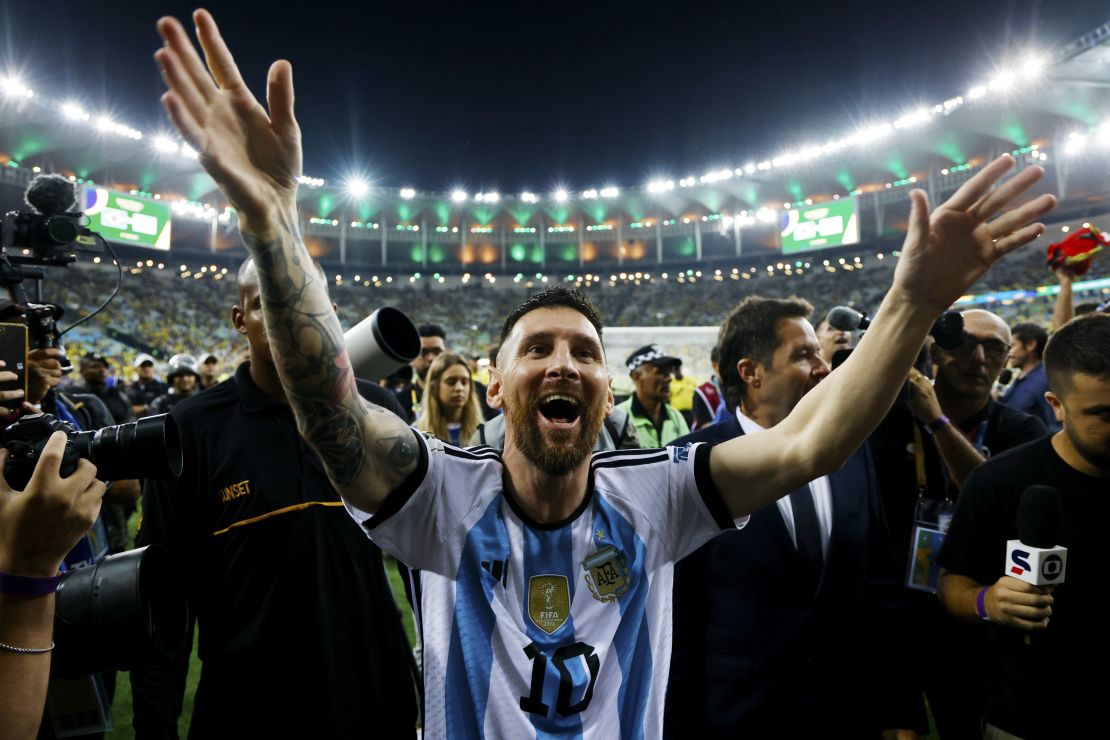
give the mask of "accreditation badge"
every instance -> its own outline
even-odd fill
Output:
[[[935,594],[940,567],[936,560],[942,546],[955,509],[954,503],[948,500],[935,500],[920,496],[916,505],[906,578],[906,587]]]
[[[597,551],[582,561],[582,566],[586,573],[586,580],[594,597],[601,602],[617,600],[628,591],[631,585],[629,572],[623,555],[613,546],[609,545]]]
[[[565,624],[569,616],[570,607],[569,584],[566,575],[533,575],[529,580],[527,602],[527,611],[532,622],[547,634],[552,634]]]

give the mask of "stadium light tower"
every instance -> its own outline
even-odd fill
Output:
[[[468,196],[466,192],[460,189],[456,189],[452,191],[451,196],[452,201],[456,203],[461,203],[467,200]]]
[[[173,139],[166,135],[162,134],[155,136],[153,142],[154,148],[159,152],[169,154],[174,154],[179,152],[179,146]]]
[[[62,113],[67,119],[77,121],[89,121],[91,117],[80,105],[72,102],[66,102],[61,107]]]
[[[353,177],[346,182],[345,187],[348,194],[353,197],[360,198],[368,194],[370,187],[368,183],[361,178]]]
[[[410,200],[415,197],[416,192],[414,188],[409,187],[405,187],[400,189],[400,194],[401,198],[406,200]]]
[[[529,191],[523,191],[520,196],[521,201],[526,203],[533,204],[538,203],[538,197],[533,193]]]
[[[17,78],[13,76],[6,76],[0,80],[0,87],[6,95],[13,97],[20,97],[31,98],[35,93]]]
[[[569,195],[568,191],[564,188],[560,188],[555,191],[554,196],[555,201],[561,204],[566,203],[569,199]]]

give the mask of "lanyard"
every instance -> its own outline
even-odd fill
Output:
[[[913,423],[914,441],[915,471],[918,494],[918,499],[923,498],[927,488],[927,478],[925,464],[924,444],[919,425],[915,422]],[[975,434],[974,447],[981,452],[984,448],[985,435],[989,419],[985,419],[977,425]],[[950,500],[946,494],[945,501]],[[967,435],[970,442],[971,437]]]

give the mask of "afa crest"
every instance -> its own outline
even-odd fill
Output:
[[[567,577],[562,575],[537,575],[529,578],[527,601],[527,612],[532,622],[547,634],[551,635],[563,626],[569,617],[570,607],[569,585]]]
[[[631,586],[630,575],[623,554],[611,545],[599,550],[582,561],[582,566],[586,573],[586,580],[595,599],[604,602],[617,600],[627,592]]]

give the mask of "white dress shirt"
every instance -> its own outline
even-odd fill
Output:
[[[809,486],[813,498],[820,529],[821,546],[823,555],[827,557],[828,545],[831,533],[832,521],[832,509],[831,488],[827,475],[810,481]],[[790,498],[787,494],[776,502],[792,541],[797,546],[796,530]],[[746,436],[765,431],[764,427],[742,413],[739,407],[736,408],[736,416]]]

